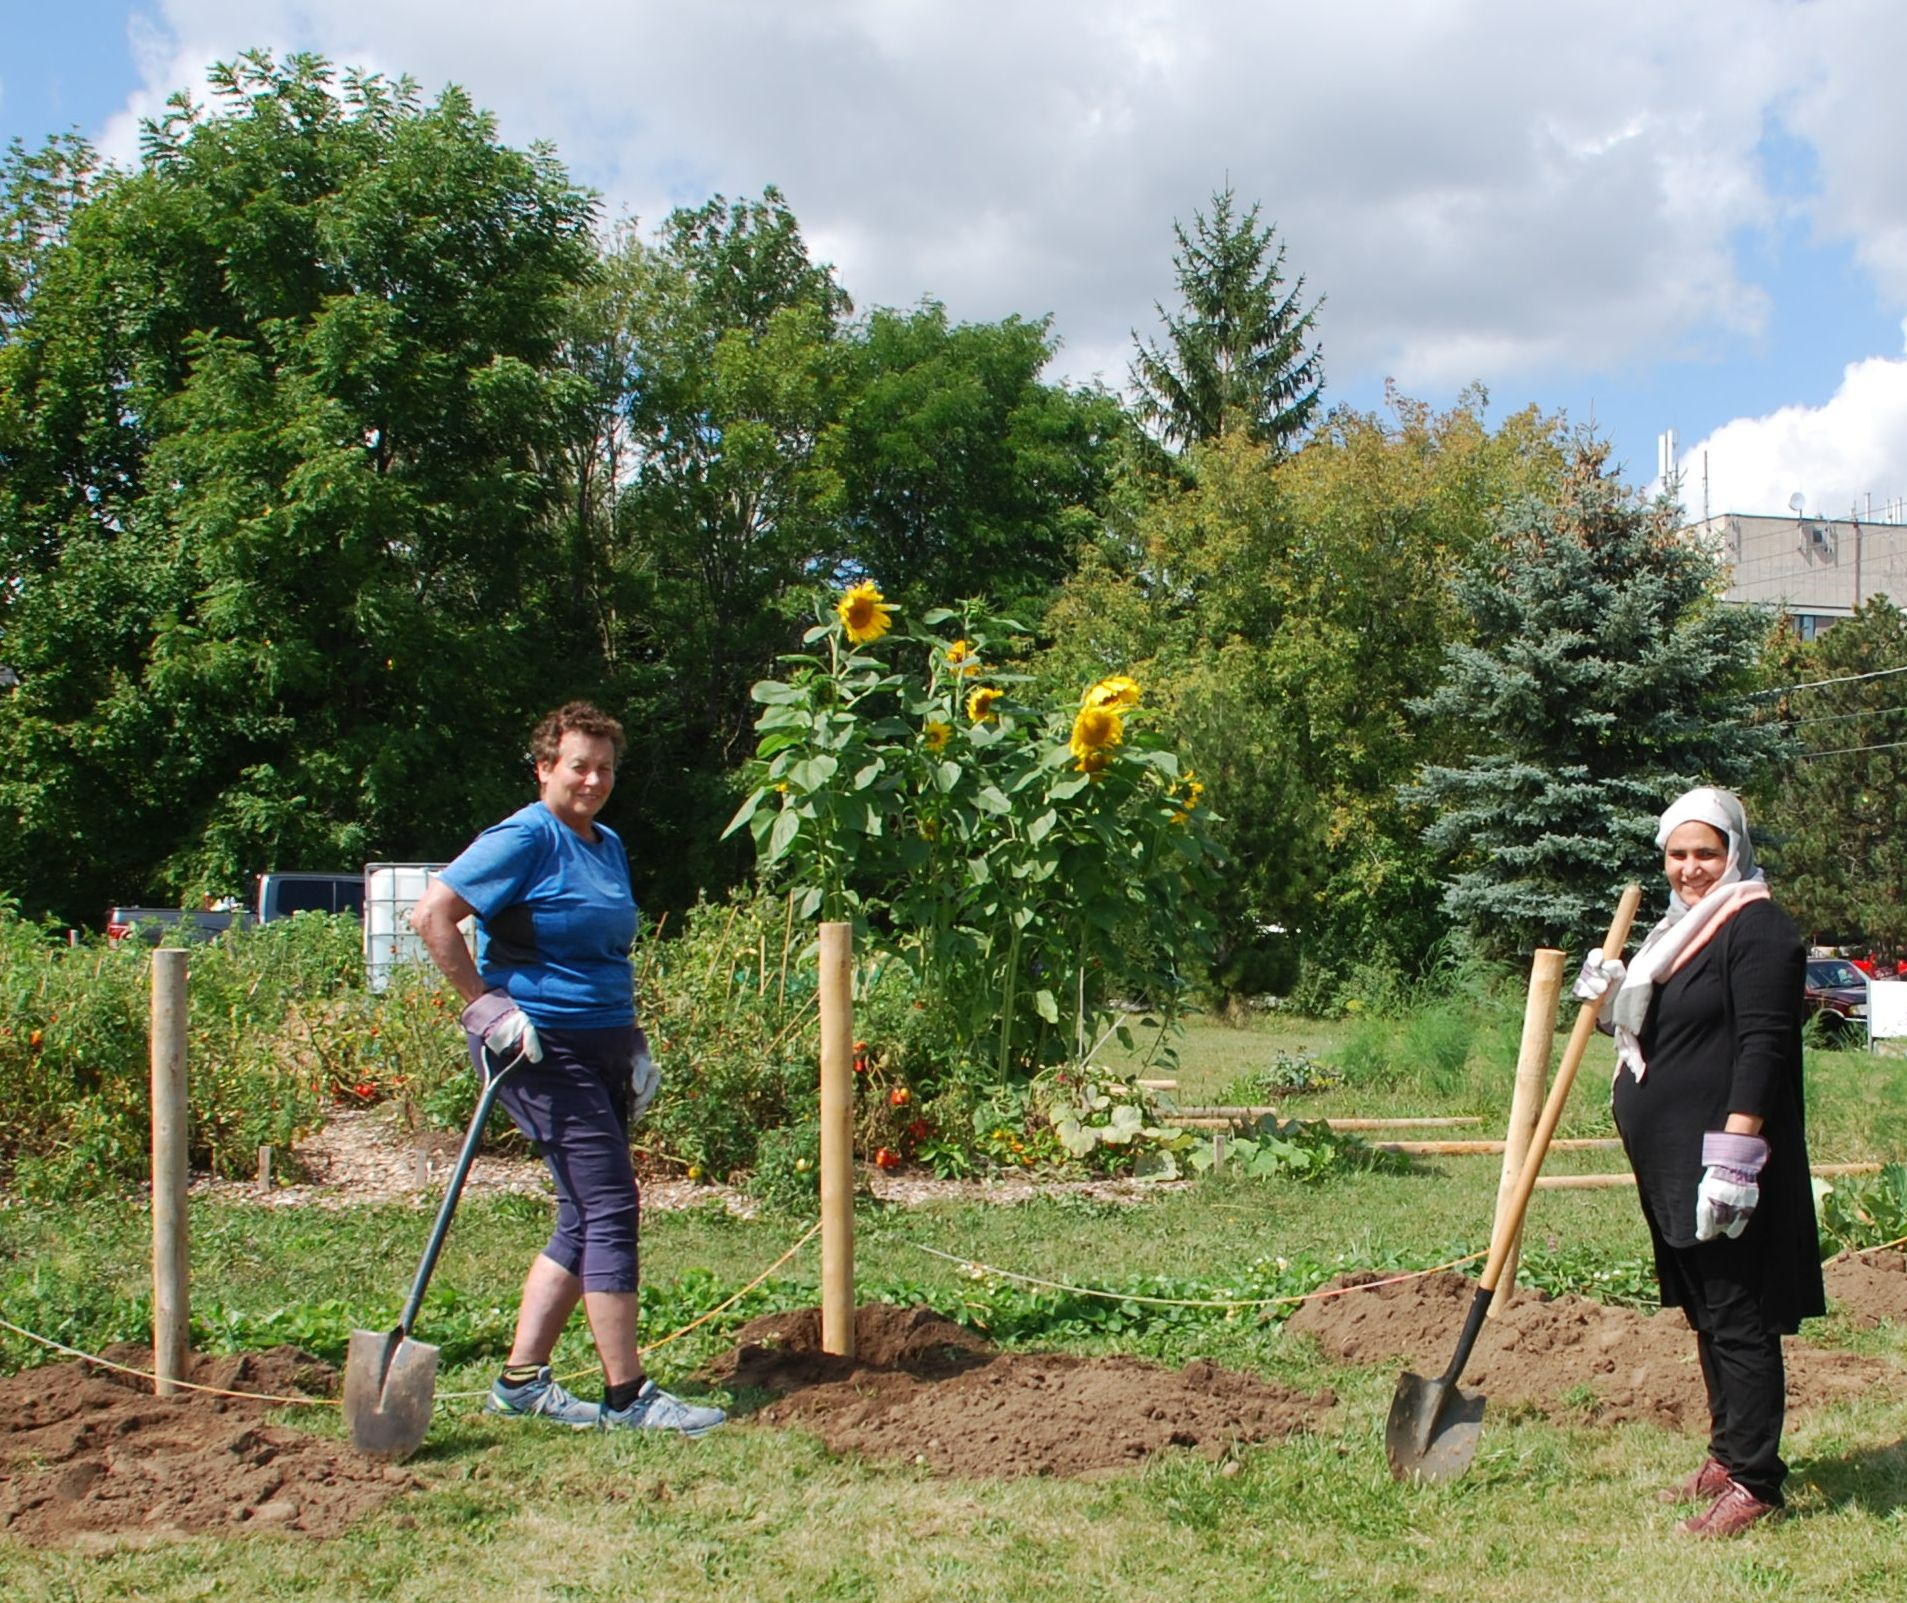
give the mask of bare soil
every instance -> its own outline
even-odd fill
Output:
[[[1465,1388],[1484,1392],[1494,1404],[1514,1404],[1548,1417],[1609,1423],[1647,1421],[1672,1429],[1706,1429],[1708,1414],[1692,1334],[1679,1310],[1649,1312],[1523,1290],[1500,1317],[1487,1320],[1461,1380]],[[1450,1360],[1475,1292],[1475,1281],[1449,1272],[1304,1303],[1286,1328],[1312,1337],[1333,1361],[1366,1365],[1401,1362],[1423,1375],[1440,1375]],[[1886,1359],[1833,1351],[1793,1338],[1786,1345],[1789,1404],[1797,1411],[1860,1395],[1875,1387],[1907,1387],[1907,1370]],[[1886,1318],[1907,1324],[1907,1263],[1894,1253],[1833,1262],[1827,1272],[1830,1306],[1857,1322]],[[1332,1287],[1370,1287],[1384,1276],[1362,1271],[1334,1280]]]
[[[0,1380],[0,1531],[24,1539],[60,1543],[168,1539],[196,1533],[268,1530],[332,1535],[392,1497],[423,1485],[410,1471],[373,1462],[355,1453],[346,1442],[267,1422],[273,1404],[190,1391],[158,1399],[146,1383],[88,1363],[47,1365]],[[200,1385],[275,1396],[334,1396],[339,1376],[333,1367],[292,1347],[227,1357],[193,1357],[186,1378]],[[121,1343],[100,1356],[131,1366],[150,1366],[151,1348]]]
[[[1313,1426],[1336,1402],[1332,1392],[1302,1393],[1200,1360],[1174,1371],[1127,1358],[1004,1353],[926,1308],[869,1304],[856,1310],[855,1359],[823,1353],[818,1309],[764,1317],[742,1328],[736,1348],[710,1366],[711,1379],[737,1390],[770,1390],[777,1398],[752,1417],[764,1424],[797,1426],[817,1433],[831,1450],[915,1464],[951,1478],[1005,1478],[1029,1475],[1088,1477],[1117,1473],[1171,1448],[1185,1448],[1216,1462],[1240,1444],[1278,1439]]]

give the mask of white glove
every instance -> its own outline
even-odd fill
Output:
[[[1769,1156],[1769,1144],[1759,1136],[1708,1131],[1703,1140],[1702,1159],[1707,1168],[1698,1187],[1696,1214],[1696,1239],[1703,1243],[1724,1236],[1737,1239],[1745,1230],[1759,1201],[1758,1177]]]
[[[638,1027],[635,1032],[635,1046],[630,1065],[630,1082],[629,1125],[633,1128],[646,1113],[653,1101],[659,1087],[660,1075],[651,1057],[645,1032]]]
[[[1571,996],[1580,1001],[1600,1001],[1612,987],[1619,987],[1626,976],[1626,966],[1619,957],[1606,958],[1599,952],[1591,952],[1584,960],[1580,971],[1571,991]]]
[[[533,1023],[508,994],[501,990],[490,990],[462,1010],[460,1021],[467,1034],[481,1043],[499,1064],[510,1064],[519,1059],[534,1063],[542,1061],[543,1050]]]

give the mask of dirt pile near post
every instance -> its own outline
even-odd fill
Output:
[[[1707,1407],[1692,1334],[1679,1310],[1648,1312],[1523,1289],[1500,1318],[1486,1320],[1460,1384],[1485,1393],[1493,1405],[1521,1404],[1550,1417],[1611,1423],[1647,1421],[1672,1429],[1707,1428]],[[1307,1303],[1288,1321],[1287,1330],[1312,1336],[1332,1360],[1365,1365],[1400,1362],[1426,1376],[1444,1372],[1477,1289],[1474,1281],[1452,1272],[1387,1284],[1376,1272],[1358,1272],[1330,1283],[1335,1287],[1371,1287]],[[1786,1345],[1790,1407],[1802,1409],[1861,1394],[1876,1385],[1907,1386],[1907,1371],[1883,1359],[1827,1350],[1792,1339]]]
[[[1831,1310],[1845,1316],[1856,1328],[1871,1328],[1884,1321],[1907,1328],[1907,1253],[1897,1249],[1857,1254],[1844,1254],[1829,1261],[1823,1268]]]
[[[925,1308],[872,1304],[856,1310],[856,1358],[846,1359],[821,1352],[818,1310],[768,1316],[741,1329],[735,1349],[710,1366],[710,1377],[731,1388],[772,1390],[778,1397],[753,1417],[764,1424],[794,1424],[817,1433],[831,1450],[920,1464],[939,1474],[968,1478],[1003,1478],[1027,1475],[1086,1477],[1125,1470],[1168,1448],[1185,1447],[1217,1461],[1236,1444],[1277,1439],[1311,1427],[1336,1402],[1331,1392],[1301,1393],[1199,1360],[1176,1371],[1130,1359],[999,1352],[970,1332]]]
[[[190,1391],[158,1399],[147,1382],[82,1362],[42,1366],[0,1380],[0,1530],[17,1537],[63,1544],[96,1536],[175,1537],[198,1532],[230,1533],[247,1529],[333,1534],[397,1494],[422,1484],[409,1472],[360,1457],[346,1442],[267,1423],[273,1404]],[[335,1368],[291,1347],[220,1358],[194,1356],[184,1377],[200,1386],[279,1396],[330,1396],[338,1389]],[[151,1348],[121,1343],[100,1356],[128,1366],[150,1368]]]

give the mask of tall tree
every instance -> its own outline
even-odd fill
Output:
[[[1757,818],[1773,836],[1773,857],[1783,900],[1803,926],[1824,937],[1869,940],[1891,957],[1907,956],[1907,614],[1879,595],[1814,640],[1803,644],[1783,627],[1769,656],[1780,694],[1763,706],[1796,743],[1791,759],[1769,772]]]
[[[592,264],[591,203],[546,151],[512,152],[459,90],[426,105],[410,82],[336,73],[317,58],[252,55],[214,70],[212,110],[179,99],[146,131],[142,164],[78,206],[0,354],[0,628],[20,684],[0,705],[0,875],[31,909],[82,919],[113,897],[237,889],[250,871],[446,851],[520,789],[520,728],[542,698],[552,641],[535,604],[546,488],[533,470],[562,416],[565,378],[553,365],[563,305]]]
[[[1763,621],[1751,611],[1718,606],[1719,571],[1713,555],[1675,532],[1671,507],[1645,505],[1606,470],[1607,445],[1580,441],[1554,496],[1507,505],[1490,540],[1458,577],[1455,594],[1470,625],[1471,638],[1446,649],[1443,683],[1411,706],[1414,715],[1448,721],[1463,758],[1424,766],[1407,796],[1431,814],[1424,837],[1448,865],[1444,903],[1471,950],[1493,958],[1515,958],[1544,945],[1584,951],[1594,942],[1622,881],[1657,875],[1654,818],[1677,793],[1700,782],[1742,786],[1781,745],[1778,732],[1749,723],[1747,695]]]
[[[1164,345],[1132,335],[1138,348],[1130,373],[1141,417],[1169,444],[1186,446],[1242,433],[1256,444],[1287,450],[1309,426],[1320,404],[1323,385],[1323,355],[1312,339],[1319,302],[1303,305],[1304,276],[1288,284],[1284,268],[1286,248],[1272,224],[1260,225],[1257,203],[1239,217],[1230,186],[1213,195],[1211,214],[1195,213],[1191,233],[1175,221],[1175,270],[1183,307],[1175,313],[1155,306],[1167,330]]]
[[[1038,602],[1075,568],[1081,545],[1093,531],[1126,420],[1116,400],[1106,392],[1047,385],[1039,375],[1055,350],[1045,320],[950,325],[943,307],[929,301],[911,312],[877,309],[852,334],[845,409],[824,438],[821,459],[838,477],[841,556],[851,571],[875,576],[889,596],[923,606],[981,594],[1008,612]]]

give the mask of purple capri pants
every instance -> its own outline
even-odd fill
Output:
[[[558,1196],[556,1227],[542,1254],[581,1280],[585,1292],[635,1292],[638,1288],[639,1191],[632,1165],[626,1122],[636,1028],[632,1025],[605,1029],[537,1028],[544,1054],[541,1063],[521,1063],[504,1081],[497,1096],[519,1131],[543,1149]],[[477,1062],[484,1048],[472,1041],[472,1058]]]

